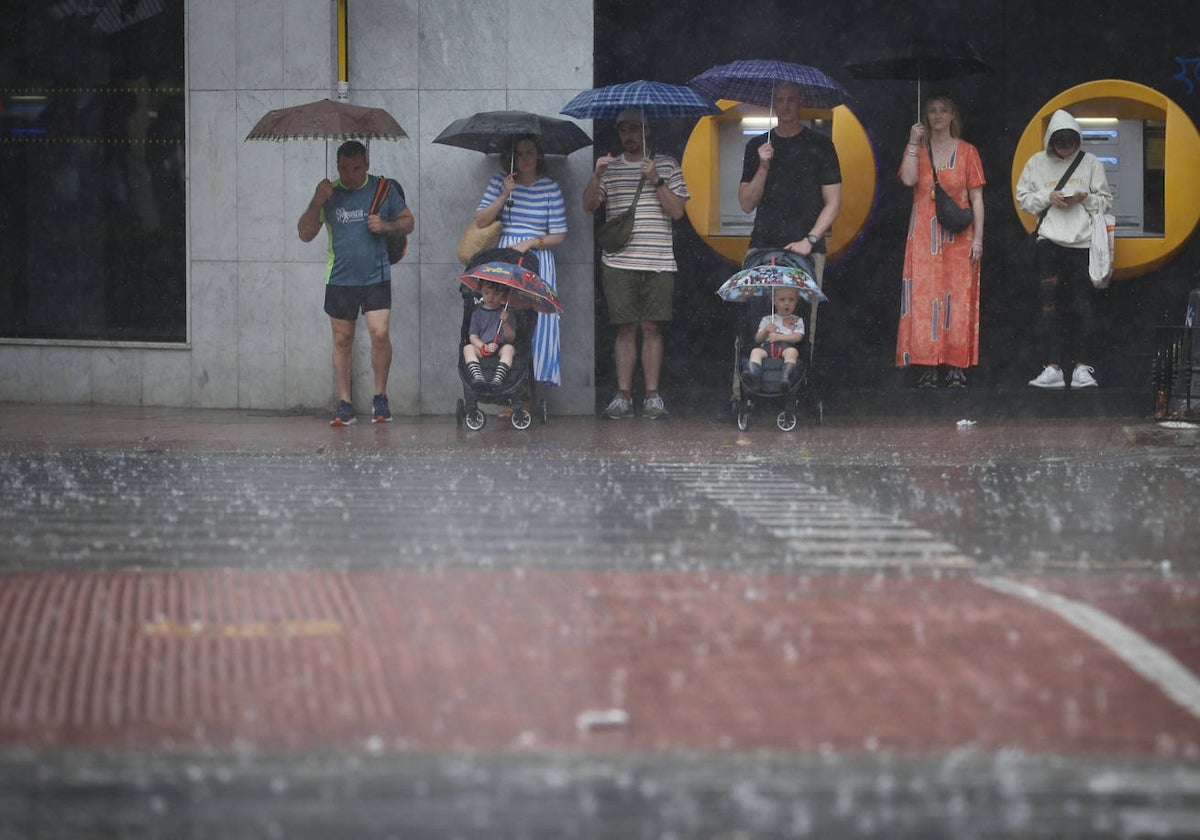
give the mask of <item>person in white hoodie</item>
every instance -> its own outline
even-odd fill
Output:
[[[1095,369],[1087,362],[1093,358],[1095,343],[1091,301],[1095,291],[1088,274],[1092,214],[1108,213],[1113,199],[1102,162],[1094,155],[1080,150],[1082,135],[1078,121],[1066,110],[1055,110],[1045,130],[1043,148],[1028,160],[1017,183],[1016,198],[1021,209],[1040,218],[1035,247],[1035,269],[1040,286],[1041,313],[1040,324],[1045,369],[1028,384],[1036,387],[1056,389],[1067,387],[1061,365],[1064,360],[1074,362],[1071,388],[1096,387]],[[1082,158],[1060,190],[1057,185],[1079,154]]]

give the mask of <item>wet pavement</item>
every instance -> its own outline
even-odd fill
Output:
[[[556,418],[520,432],[494,418],[478,433],[438,416],[331,430],[320,416],[267,412],[0,405],[0,837],[1200,837],[1200,518],[1196,513],[1200,452],[1194,428],[1169,429],[1127,410],[1078,417],[948,402],[856,416],[843,412],[783,434],[767,418],[744,432],[699,410],[664,422]]]

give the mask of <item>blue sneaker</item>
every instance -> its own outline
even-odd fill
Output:
[[[330,423],[331,426],[346,426],[356,424],[356,417],[353,405],[349,401],[341,400],[338,405],[333,418]]]
[[[383,394],[376,394],[373,399],[373,414],[372,423],[384,423],[392,421],[392,415],[390,411],[387,395]]]

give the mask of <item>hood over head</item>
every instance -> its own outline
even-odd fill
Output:
[[[1050,145],[1051,138],[1057,131],[1068,130],[1073,131],[1081,142],[1082,136],[1080,124],[1069,112],[1059,109],[1054,112],[1049,121],[1043,139],[1043,150],[1049,154],[1053,154]]]

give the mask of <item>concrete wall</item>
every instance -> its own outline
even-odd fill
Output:
[[[248,143],[242,141],[258,118],[269,110],[332,96],[337,76],[336,7],[334,0],[190,0],[187,5],[189,344],[186,348],[48,345],[0,345],[0,399],[54,403],[108,403],[278,410],[333,406],[329,321],[322,311],[326,237],[323,231],[313,243],[300,243],[294,227],[318,180],[334,170],[333,147],[318,142]],[[461,299],[456,288],[455,246],[498,162],[472,152],[430,142],[450,121],[480,110],[520,109],[555,115],[572,96],[592,85],[592,0],[349,0],[348,31],[350,101],[389,110],[411,136],[406,141],[372,143],[370,169],[401,181],[418,222],[408,255],[394,270],[393,363],[389,392],[393,413],[451,413],[461,391],[455,370]],[[591,218],[582,213],[579,199],[593,160],[586,149],[567,159],[551,158],[550,169],[566,195],[571,233],[557,251],[559,288],[564,307],[564,387],[548,394],[552,413],[591,413],[594,407],[593,280]],[[360,326],[355,349],[354,396],[358,410],[369,413],[372,383],[365,327]]]

